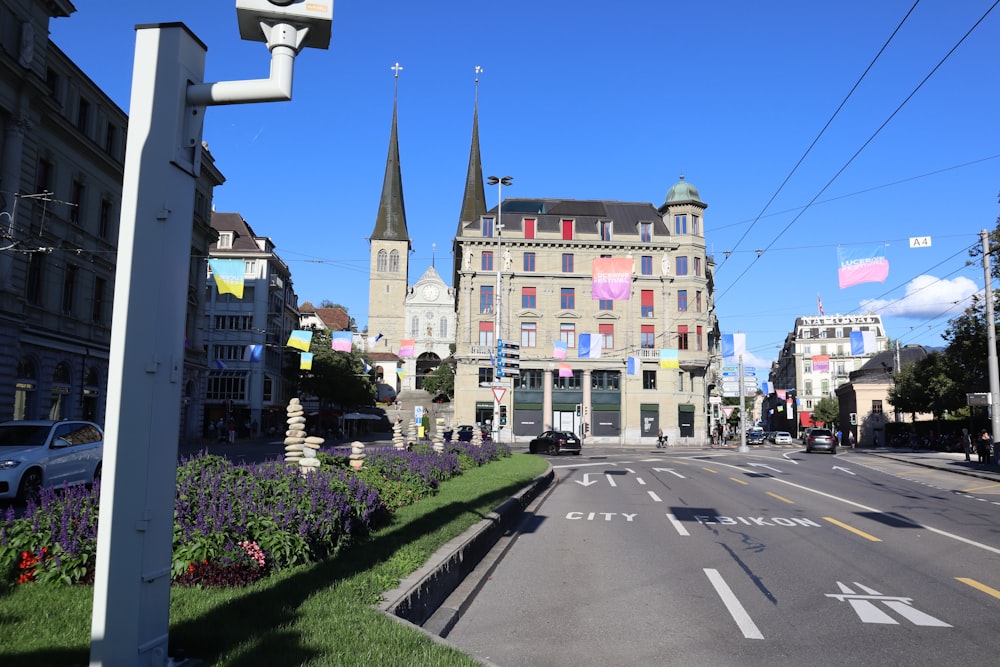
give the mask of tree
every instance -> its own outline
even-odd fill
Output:
[[[837,423],[839,419],[840,408],[838,399],[831,397],[824,397],[815,404],[812,414],[814,420],[822,421],[828,428],[833,428]]]
[[[311,350],[314,354],[311,370],[303,372],[300,376],[299,385],[302,391],[311,394],[328,403],[341,406],[361,406],[370,404],[375,394],[375,387],[364,370],[364,362],[359,352],[353,349],[350,353],[331,350],[331,333],[327,331],[318,331],[313,334]]]
[[[446,360],[438,365],[433,372],[426,376],[423,381],[423,388],[431,394],[435,395],[445,394],[450,398],[454,398],[454,382],[455,370],[453,365]]]
[[[915,414],[919,412],[929,412],[937,419],[947,410],[960,408],[964,401],[964,396],[959,400],[959,388],[950,375],[953,370],[943,353],[933,352],[922,359],[905,367],[896,373],[894,386],[889,390],[889,402],[900,411]]]

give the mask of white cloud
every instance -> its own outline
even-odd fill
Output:
[[[893,300],[873,299],[861,301],[861,308],[883,315],[916,318],[934,318],[944,316],[954,316],[962,312],[969,304],[969,297],[981,291],[975,282],[968,278],[959,276],[953,279],[941,279],[928,275],[922,275],[915,278],[906,285],[905,296]]]

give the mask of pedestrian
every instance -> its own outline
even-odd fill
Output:
[[[856,441],[855,436],[853,430],[850,430],[848,436],[848,440],[851,448],[854,449],[856,446]]]
[[[989,465],[991,460],[992,438],[986,429],[983,429],[977,441],[977,452],[980,465]]]
[[[225,442],[227,435],[224,421],[221,416],[216,423],[217,442]]]
[[[207,426],[207,441],[210,442],[215,439],[215,433],[216,429],[215,422],[210,419]]]
[[[253,420],[250,425],[250,433],[252,438],[256,438],[259,426],[257,421]]]
[[[235,443],[237,427],[234,419],[230,419],[228,427],[228,443]]]
[[[842,432],[839,428],[836,432],[836,437],[837,445],[839,448],[842,444]]]
[[[971,438],[969,433],[968,428],[962,428],[962,444],[963,450],[965,454],[965,459],[967,462],[971,462],[972,445]]]

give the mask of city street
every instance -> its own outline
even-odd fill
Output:
[[[446,638],[463,650],[498,665],[593,665],[626,664],[693,665],[993,664],[1000,645],[995,628],[1000,615],[1000,474],[965,463],[962,455],[929,452],[852,451],[806,455],[800,448],[762,447],[742,454],[735,450],[589,450],[579,457],[551,458],[558,480],[524,515],[521,532],[500,558],[482,565],[490,570],[476,598]]]

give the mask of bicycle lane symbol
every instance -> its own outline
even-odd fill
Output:
[[[838,580],[837,584],[841,592],[837,594],[828,594],[824,596],[843,601],[847,601],[863,623],[890,624],[900,624],[897,620],[881,609],[875,603],[880,602],[916,626],[949,627],[953,626],[911,606],[912,598],[907,597],[883,595],[875,590],[856,582],[853,585],[863,592],[858,593]]]

